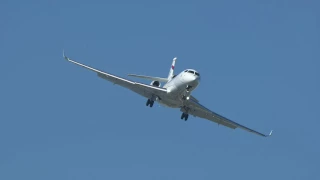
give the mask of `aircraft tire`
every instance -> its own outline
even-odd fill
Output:
[[[184,118],[186,122],[188,120],[188,116],[190,115],[187,114],[186,113]]]
[[[183,114],[182,112],[181,119],[183,119],[185,115],[184,116],[184,112]]]

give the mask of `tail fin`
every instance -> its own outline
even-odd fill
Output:
[[[172,79],[174,75],[175,61],[176,63],[177,57],[174,57],[172,63],[168,76],[168,81]]]

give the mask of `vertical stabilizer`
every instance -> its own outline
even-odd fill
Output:
[[[175,63],[177,59],[177,57],[173,58],[172,64],[170,69],[168,77],[168,81],[170,81],[172,78],[174,74]]]

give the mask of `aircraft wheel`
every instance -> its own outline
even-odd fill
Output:
[[[181,118],[182,120],[184,117],[184,113],[182,113]]]
[[[154,103],[154,101],[150,100],[149,98],[146,103],[146,106],[148,106],[152,107]]]
[[[186,122],[188,120],[188,116],[190,115],[187,114],[186,113],[184,118]]]
[[[187,120],[189,115],[185,113],[182,113],[181,118],[181,119],[185,119],[185,122]]]
[[[150,107],[153,107],[154,101],[150,100]]]

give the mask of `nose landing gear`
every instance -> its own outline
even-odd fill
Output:
[[[186,89],[182,97],[182,100],[188,100],[190,95],[190,89],[193,87],[189,85],[187,85]]]
[[[186,90],[189,91],[190,91],[190,90],[192,87],[193,86],[187,85]]]

